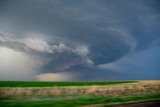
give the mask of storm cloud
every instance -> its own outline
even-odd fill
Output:
[[[158,76],[160,68],[156,65],[160,60],[159,54],[160,50],[160,2],[157,0],[121,0],[117,1],[109,0],[67,0],[69,1],[61,0],[16,0],[15,1],[9,0],[1,0],[0,3],[0,80],[33,80],[64,81],[99,80],[138,79],[159,79],[160,76]],[[139,59],[143,59],[140,62]],[[148,67],[149,65],[149,69],[145,69]]]

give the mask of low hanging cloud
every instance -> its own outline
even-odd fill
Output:
[[[65,73],[55,74],[51,72],[55,72],[54,70],[65,71],[70,68],[74,66],[81,65],[87,66],[88,65],[93,65],[93,61],[88,57],[89,53],[90,53],[88,47],[83,45],[80,45],[76,47],[71,47],[64,45],[66,44],[60,43],[58,44],[50,43],[42,38],[30,38],[32,37],[17,38],[15,35],[9,36],[10,33],[2,33],[1,31],[0,44],[1,44],[0,51],[0,61],[1,65],[0,66],[0,70],[2,75],[1,79],[4,80],[10,79],[13,80],[21,80],[22,77],[24,81],[25,80],[36,80],[36,75],[39,75],[38,78],[41,78],[37,80],[45,80],[44,78],[48,77],[50,73],[55,75],[51,75],[51,77],[55,77],[57,81],[60,75],[61,76],[65,74],[66,75]],[[50,68],[53,70],[48,70],[42,68],[44,68],[49,66],[53,66]],[[60,80],[67,80],[64,75],[64,79],[59,79]],[[72,77],[68,75],[66,78]],[[44,70],[42,72],[41,68]],[[44,74],[47,73],[50,72],[49,74]],[[17,76],[21,75],[19,78]]]
[[[55,1],[47,0],[40,0],[36,1],[30,0],[0,0],[0,58],[4,60],[0,60],[0,80],[15,79],[23,80],[23,76],[25,80],[47,80],[47,78],[56,78],[48,80],[56,80],[61,77],[66,78],[58,80],[77,80],[103,80],[114,79],[122,77],[121,79],[128,77],[132,76],[133,67],[124,74],[120,71],[122,59],[140,51],[146,50],[153,51],[149,48],[159,47],[160,42],[160,26],[159,19],[160,15],[159,2],[158,0],[150,1],[152,0],[121,0],[117,1],[105,0],[53,0]],[[155,69],[151,72],[159,71],[159,67],[153,65],[149,68]],[[159,60],[158,54],[153,60]],[[145,73],[146,69],[142,68],[141,72]],[[135,64],[140,61],[134,59]],[[126,63],[123,68],[128,68]],[[136,55],[137,59],[142,55]],[[138,64],[143,66],[143,62]],[[18,60],[17,64],[13,62]],[[8,62],[9,66],[6,66]],[[17,65],[21,65],[21,68]],[[13,73],[13,76],[9,75]],[[37,79],[37,75],[40,79]],[[103,66],[103,68],[98,66]],[[79,75],[74,75],[75,73]],[[136,69],[137,73],[138,69]]]

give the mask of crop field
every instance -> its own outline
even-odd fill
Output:
[[[0,105],[4,107],[103,107],[107,106],[111,107],[117,105],[125,103],[132,103],[134,102],[139,103],[137,102],[151,101],[151,102],[156,100],[160,101],[160,80],[148,80],[146,81],[123,81],[101,82],[21,82],[5,81],[1,81],[0,84]]]
[[[20,81],[22,82],[16,81],[0,81],[0,87],[44,87],[59,86],[83,86],[98,85],[109,85],[116,84],[129,83],[138,82],[136,81],[118,81],[102,82],[27,82],[23,81],[25,82]]]

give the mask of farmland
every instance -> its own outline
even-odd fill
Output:
[[[83,86],[98,85],[109,85],[116,84],[129,83],[138,82],[136,81],[118,81],[102,82],[30,82],[20,81],[22,82],[16,81],[0,81],[0,87],[45,87],[49,86],[47,87],[56,86]]]
[[[150,81],[131,81],[99,82],[0,82],[0,105],[3,105],[3,107],[18,107],[16,106],[25,107],[33,107],[31,106],[37,107],[41,106],[42,107],[69,107],[82,106],[98,104],[103,105],[110,105],[115,104],[132,102],[134,101],[139,102],[144,101],[159,100],[160,98],[160,81],[158,80]]]

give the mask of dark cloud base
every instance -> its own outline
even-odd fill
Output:
[[[107,0],[67,0],[40,0],[36,1],[30,0],[18,0],[14,1],[8,0],[1,0],[0,4],[0,58],[4,58],[4,61],[0,60],[0,74],[5,74],[8,70],[4,66],[8,63],[12,62],[13,58],[7,59],[3,54],[8,54],[14,56],[19,55],[17,60],[25,67],[30,68],[26,70],[32,71],[34,76],[42,74],[47,74],[46,79],[50,73],[55,78],[63,78],[67,75],[66,79],[79,81],[83,80],[87,81],[114,80],[137,79],[160,79],[158,72],[160,68],[156,66],[160,59],[159,55],[154,53],[159,53],[160,41],[160,7],[159,0],[121,0],[117,1]],[[143,61],[137,60],[148,55]],[[22,68],[15,65],[18,71]],[[151,64],[149,57],[153,57]],[[12,79],[8,75],[5,79]],[[0,76],[2,81],[5,78]],[[36,80],[33,76],[31,80]],[[141,52],[144,54],[136,54]],[[133,54],[135,58],[131,58]],[[143,64],[148,61],[150,63]],[[148,71],[146,68],[149,66]],[[24,70],[23,73],[28,71]],[[31,62],[33,64],[27,64]],[[31,78],[28,74],[29,79]]]

